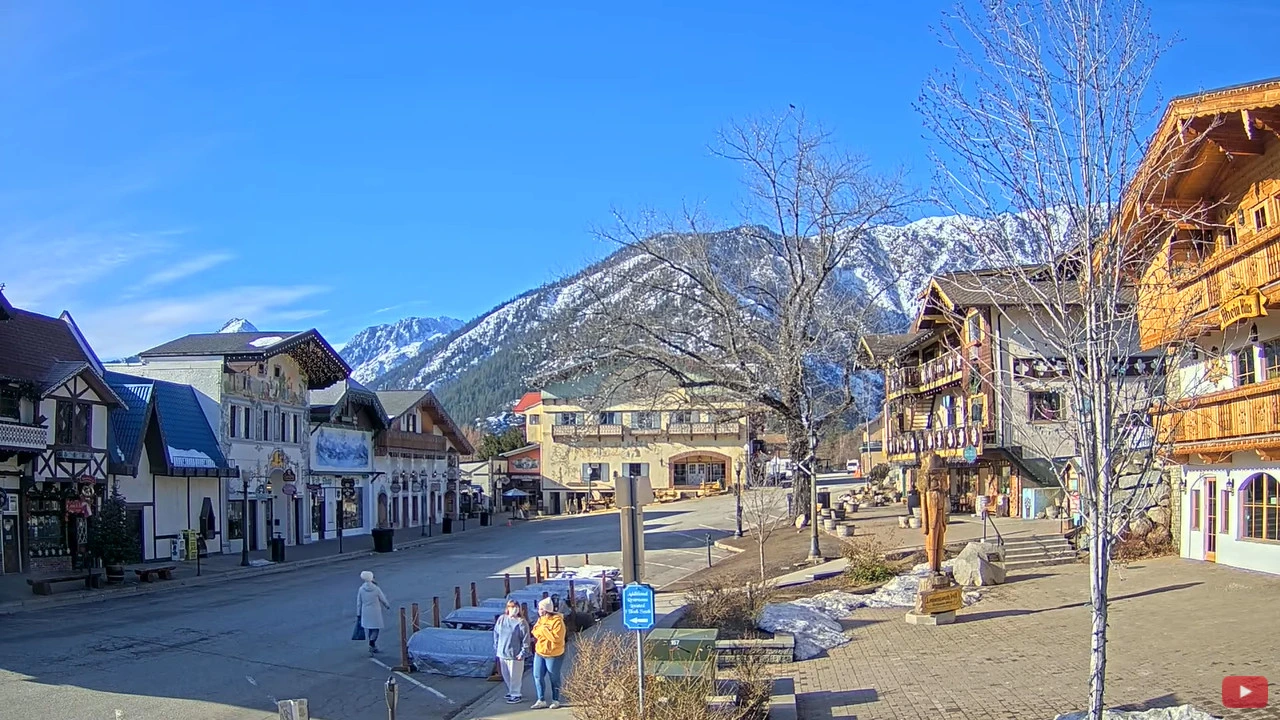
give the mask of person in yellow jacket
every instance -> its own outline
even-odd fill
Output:
[[[561,674],[565,651],[566,629],[563,616],[556,611],[554,601],[550,598],[543,598],[538,604],[539,619],[531,631],[535,641],[533,675],[537,701],[532,705],[532,709],[550,708],[555,709],[560,707]]]

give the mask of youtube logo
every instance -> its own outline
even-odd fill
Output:
[[[1222,686],[1222,703],[1227,708],[1241,709],[1256,708],[1265,708],[1268,703],[1268,683],[1266,678],[1261,676],[1228,676],[1223,679]]]

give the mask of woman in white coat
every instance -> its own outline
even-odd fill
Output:
[[[359,574],[363,582],[357,593],[357,610],[359,622],[366,632],[370,653],[374,654],[380,652],[376,644],[380,631],[384,626],[382,608],[390,609],[390,605],[382,591],[374,582],[373,572],[365,571]]]

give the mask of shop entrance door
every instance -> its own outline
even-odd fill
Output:
[[[1216,562],[1216,542],[1218,515],[1216,484],[1216,479],[1206,479],[1206,522],[1203,532],[1206,543],[1205,559],[1210,562]]]

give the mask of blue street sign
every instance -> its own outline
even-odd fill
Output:
[[[648,630],[655,626],[655,597],[653,589],[647,585],[632,583],[625,586],[622,591],[622,610],[624,627],[629,630]]]
[[[963,457],[966,463],[972,463],[976,461],[977,457],[977,449],[973,446],[966,446],[963,450]]]

